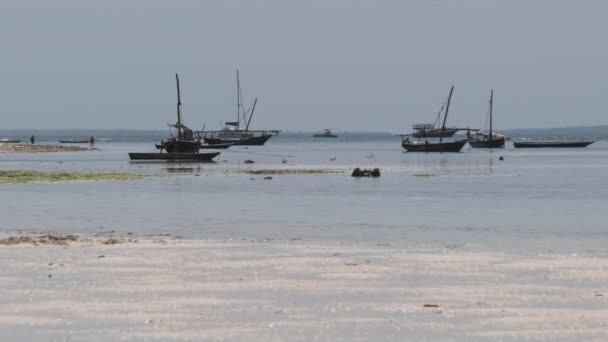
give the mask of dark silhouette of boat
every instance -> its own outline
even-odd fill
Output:
[[[220,152],[211,152],[207,153],[129,153],[130,160],[145,161],[143,160],[152,161],[157,161],[161,160],[170,161],[181,161],[204,162],[212,162],[214,158],[220,154]]]
[[[402,147],[409,152],[458,152],[467,144],[467,139],[452,141],[443,141],[444,135],[440,131],[439,136],[439,141],[430,141],[427,139],[423,141],[419,139],[414,141],[410,140],[410,136],[417,137],[416,133],[409,135],[402,135]],[[452,95],[453,93],[454,87],[452,85],[448,98],[441,130],[445,130]]]
[[[200,138],[195,138],[192,130],[185,125],[183,123],[182,117],[180,87],[178,74],[176,74],[177,96],[177,123],[169,125],[177,129],[177,136],[171,136],[169,139],[161,141],[160,146],[161,151],[164,150],[168,153],[198,153],[201,146],[201,142]]]
[[[474,148],[504,148],[506,139],[505,136],[497,134],[493,131],[493,90],[491,90],[491,95],[489,103],[489,129],[488,133],[479,132],[469,138],[469,144]],[[467,132],[469,136],[470,136],[470,132]]]
[[[232,139],[218,138],[214,137],[204,138],[204,140],[207,144],[211,146],[218,145],[226,145],[230,146],[233,145],[256,146],[262,146],[270,139],[272,135],[264,135],[245,137],[238,138]]]
[[[202,149],[226,149],[235,144],[233,143],[220,143],[216,144],[212,144],[214,145],[206,144],[201,144],[199,148]],[[160,150],[164,149],[162,144],[155,144],[155,147]]]
[[[313,137],[318,138],[337,138],[338,136],[338,135],[334,133],[329,129],[325,129],[321,132],[313,134]]]
[[[462,140],[443,142],[416,141],[410,142],[408,143],[404,141],[402,144],[403,148],[410,152],[460,152],[461,150],[467,142],[467,139],[462,139]]]
[[[514,142],[514,147],[517,148],[583,148],[588,146],[594,143],[596,141],[588,140],[538,140],[534,141],[524,141]]]
[[[171,136],[167,141],[163,140],[160,144],[156,144],[156,148],[160,149],[161,153],[129,153],[130,160],[140,161],[145,160],[152,161],[157,161],[161,160],[168,161],[182,161],[205,162],[209,162],[221,153],[217,152],[201,153],[199,151],[202,146],[200,137],[196,139],[192,130],[183,124],[182,117],[180,87],[178,74],[176,74],[177,94],[177,123],[169,125],[177,130],[177,136]],[[229,147],[223,145],[218,148]]]
[[[280,131],[276,130],[253,130],[249,129],[251,122],[257,103],[256,97],[251,107],[246,110],[244,106],[238,69],[237,71],[237,120],[225,122],[225,128],[221,130],[209,131],[202,131],[196,132],[198,136],[202,138],[206,144],[212,145],[225,144],[229,143],[235,145],[260,146],[265,144],[273,135],[277,135]],[[246,126],[243,130],[242,125]]]

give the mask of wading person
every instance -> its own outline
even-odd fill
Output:
[[[33,134],[30,138],[30,141],[32,145],[35,143],[35,138]]]
[[[95,143],[95,139],[94,136],[91,136],[89,139],[90,148],[92,148],[90,149],[94,148]]]

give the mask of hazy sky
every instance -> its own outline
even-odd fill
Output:
[[[495,89],[495,127],[500,128],[546,127],[608,124],[608,112],[605,107],[608,78],[608,1],[512,0],[389,0],[365,1],[319,0],[167,1],[145,0],[64,1],[0,0],[0,128],[166,128],[165,123],[175,121],[175,71],[181,75],[184,121],[193,128],[219,128],[222,121],[234,119],[235,71],[239,67],[246,102],[259,98],[253,128],[311,131],[327,127],[342,130],[409,132],[412,123],[433,121],[452,84],[456,85],[449,124],[464,126],[483,126],[490,89]]]

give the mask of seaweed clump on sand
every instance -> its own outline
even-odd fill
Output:
[[[243,172],[245,173],[255,175],[297,175],[318,174],[333,174],[342,173],[341,171],[324,169],[260,169],[258,170],[247,170]]]
[[[80,236],[70,234],[66,235],[62,234],[44,234],[42,235],[33,235],[15,236],[11,236],[6,238],[0,239],[0,245],[17,245],[21,244],[44,245],[58,245],[65,246],[72,242],[76,242],[81,240]]]
[[[58,182],[81,181],[122,181],[140,179],[144,177],[144,175],[135,173],[123,172],[48,172],[25,170],[0,170],[0,184],[22,183],[37,182]]]

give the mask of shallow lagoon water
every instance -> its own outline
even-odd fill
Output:
[[[153,176],[137,181],[121,182],[14,184],[1,186],[0,231],[39,231],[146,235],[169,234],[191,238],[231,239],[288,239],[343,241],[347,243],[387,243],[404,247],[413,246],[487,248],[536,253],[551,251],[572,252],[607,250],[608,232],[608,142],[600,141],[585,149],[537,149],[514,150],[510,144],[503,150],[464,149],[460,154],[413,154],[402,151],[398,139],[387,138],[320,140],[302,139],[272,138],[264,147],[232,147],[221,154],[213,164],[171,163],[133,163],[128,161],[127,151],[153,151],[152,142],[112,142],[99,144],[96,152],[0,154],[0,169],[127,171],[148,173]],[[245,170],[265,168],[324,168],[345,171],[339,174],[274,176],[271,181],[241,172]],[[354,179],[348,174],[355,166],[380,168],[383,173],[380,179]],[[251,165],[242,162],[251,158],[257,162]]]

